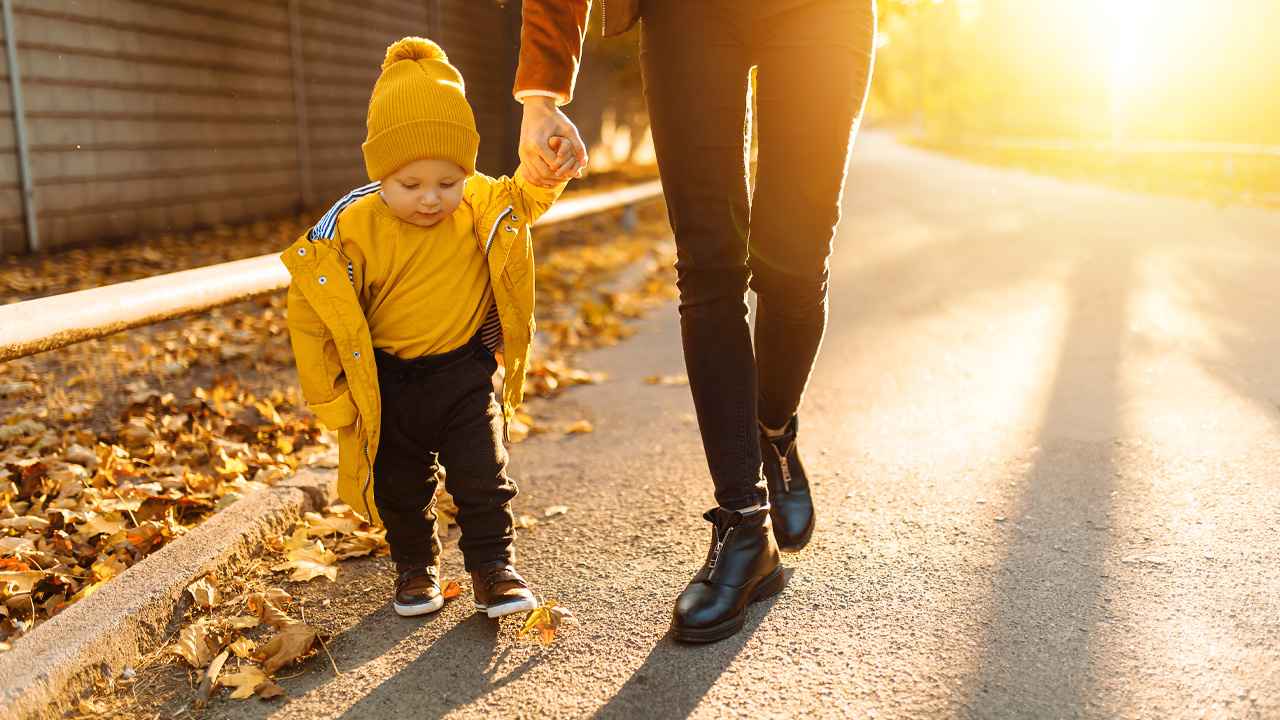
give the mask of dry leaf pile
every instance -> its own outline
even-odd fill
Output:
[[[389,553],[384,528],[371,526],[345,504],[337,504],[325,513],[308,512],[296,524],[294,532],[290,536],[268,538],[268,546],[284,555],[284,561],[270,567],[275,572],[289,571],[289,581],[309,581],[321,576],[336,581],[338,561],[367,555],[382,556]]]
[[[9,642],[68,605],[89,595],[115,576],[237,498],[286,478],[299,465],[324,458],[331,452],[332,438],[307,412],[300,412],[278,392],[262,399],[241,390],[233,378],[221,378],[181,399],[138,382],[123,388],[128,400],[113,432],[95,434],[79,424],[75,414],[65,410],[51,417],[48,408],[11,413],[0,429],[0,580],[0,641]]]

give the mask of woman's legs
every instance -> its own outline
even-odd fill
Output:
[[[751,217],[750,248],[751,288],[758,294],[755,334],[759,421],[771,429],[784,429],[799,406],[825,330],[827,301],[828,258],[839,217],[848,153],[868,89],[874,44],[875,14],[872,0],[820,0],[759,19],[757,88],[758,162]]]
[[[749,13],[744,13],[738,0],[650,0],[644,7],[641,35],[641,63],[654,143],[676,243],[682,338],[689,381],[718,505],[729,509],[743,508],[766,501],[756,429],[756,369],[747,320],[747,242],[749,218],[745,134],[750,66]]]

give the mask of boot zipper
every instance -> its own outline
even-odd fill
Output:
[[[718,563],[719,555],[725,542],[726,542],[729,534],[735,527],[730,525],[725,531],[723,536],[719,535],[718,531],[716,532],[717,540],[712,556],[708,574],[708,580],[711,580]]]
[[[786,454],[782,453],[772,441],[768,442],[775,451],[778,457],[783,477],[783,491],[789,493],[790,489],[791,476],[789,470]],[[791,448],[788,446],[788,453]]]

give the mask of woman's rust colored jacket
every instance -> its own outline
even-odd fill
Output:
[[[519,64],[514,91],[533,90],[550,91],[564,96],[566,102],[571,98],[580,58],[591,0],[524,0],[522,10],[523,16]],[[639,0],[602,0],[603,32],[604,37],[615,37],[623,34],[633,26],[639,17]]]

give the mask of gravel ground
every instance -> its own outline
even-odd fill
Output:
[[[516,511],[539,516],[547,506],[568,505],[568,513],[519,535],[519,566],[543,597],[567,605],[582,619],[548,646],[517,636],[518,619],[495,621],[473,614],[467,592],[427,619],[398,619],[390,608],[390,574],[375,559],[345,565],[335,586],[319,581],[300,588],[310,620],[327,631],[338,675],[322,655],[304,662],[300,675],[281,681],[293,702],[215,699],[205,718],[548,717],[631,718],[798,717],[1267,718],[1280,716],[1280,515],[1277,511],[1278,290],[1280,213],[1129,194],[981,167],[898,146],[881,135],[864,133],[855,151],[832,271],[830,327],[802,412],[802,449],[815,480],[820,529],[808,550],[786,558],[790,583],[782,593],[752,609],[743,632],[710,646],[681,646],[665,637],[671,604],[705,552],[711,496],[687,387],[646,384],[645,377],[683,372],[675,307],[669,304],[617,347],[585,353],[578,365],[611,373],[611,382],[574,388],[554,402],[530,405],[535,419],[554,428],[587,418],[596,431],[585,435],[542,434],[513,447],[512,471],[522,487]],[[460,573],[460,557],[453,547],[445,555],[445,575]]]

